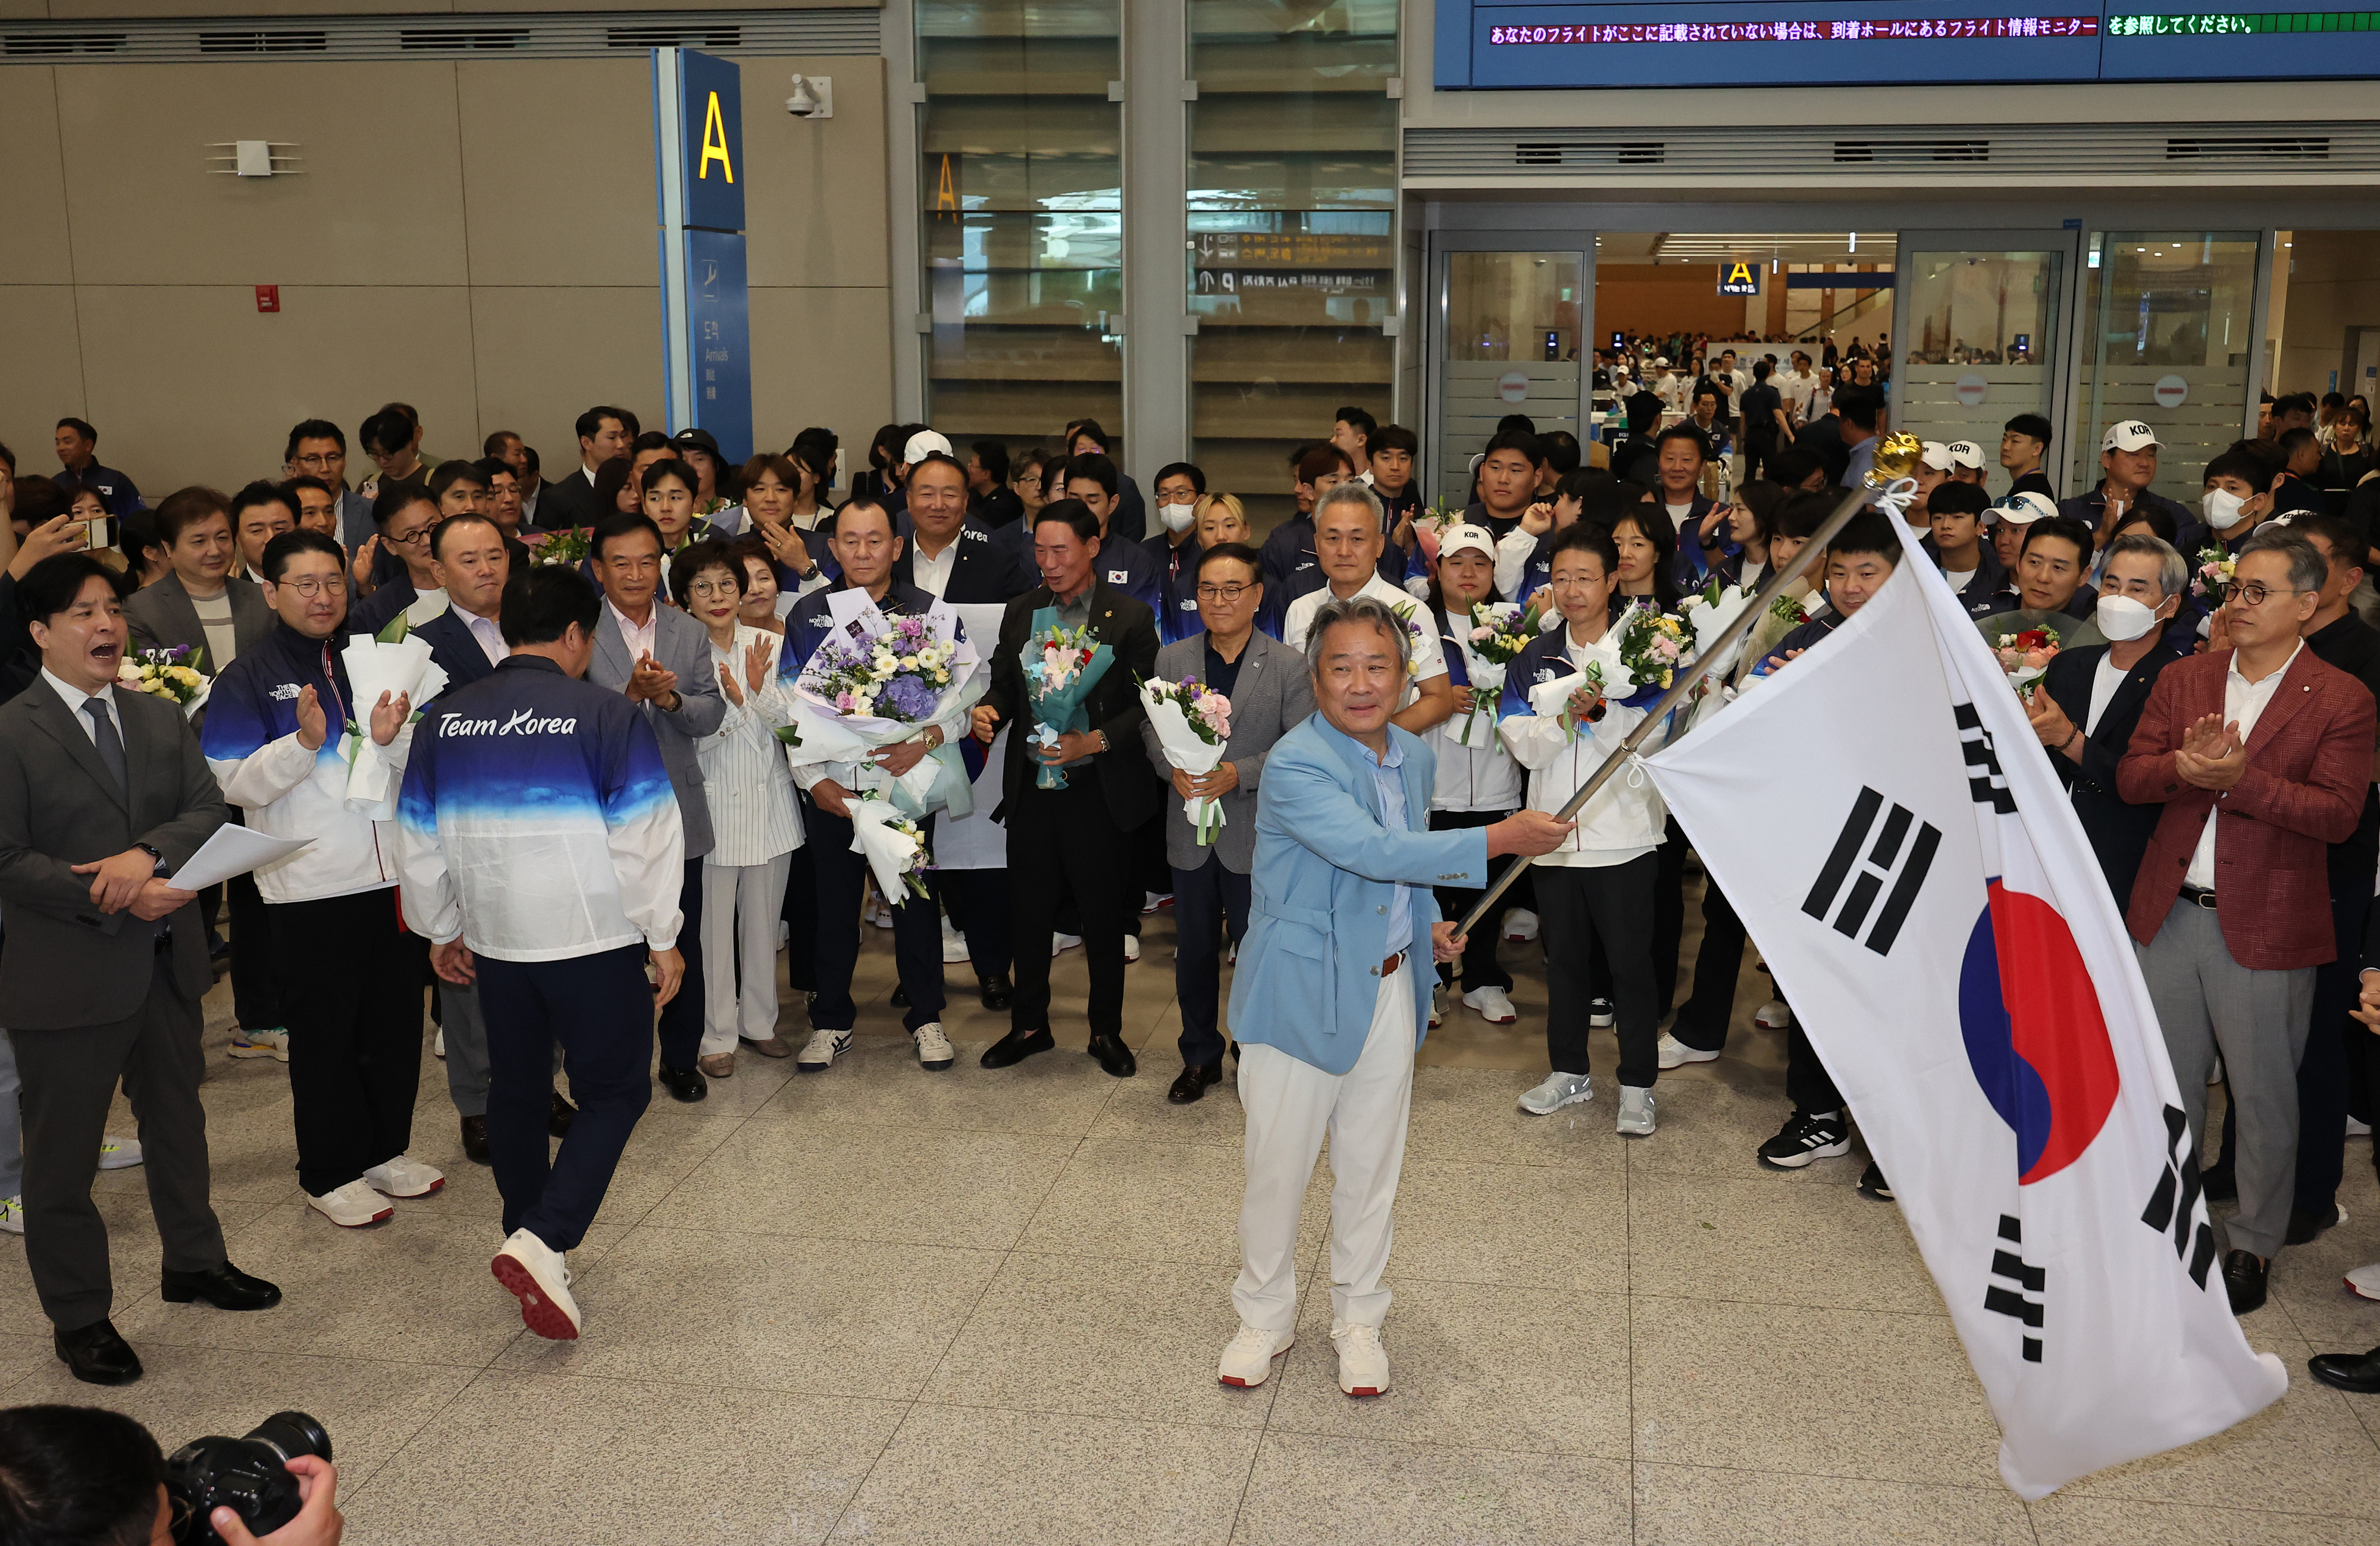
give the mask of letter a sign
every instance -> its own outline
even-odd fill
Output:
[[[1753,296],[1761,294],[1761,270],[1757,261],[1734,260],[1722,264],[1718,292],[1729,296]]]
[[[742,128],[739,72],[735,64],[691,50],[675,50],[679,79],[678,108],[680,129],[677,139],[682,163],[683,224],[694,228],[735,232],[745,227]]]

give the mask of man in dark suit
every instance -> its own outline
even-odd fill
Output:
[[[1192,1104],[1221,1080],[1225,1040],[1217,1023],[1223,941],[1236,948],[1247,929],[1258,787],[1271,744],[1315,712],[1311,676],[1300,653],[1254,628],[1263,603],[1260,555],[1242,544],[1223,544],[1200,555],[1195,592],[1203,630],[1160,649],[1156,674],[1167,682],[1198,681],[1230,701],[1229,728],[1221,762],[1201,778],[1171,767],[1154,728],[1144,719],[1142,733],[1152,766],[1169,775],[1176,799],[1166,801],[1165,842],[1172,873],[1178,938],[1175,974],[1184,1026],[1179,1042],[1184,1067],[1167,1093],[1172,1104]],[[1186,802],[1196,795],[1216,799],[1224,822],[1209,844],[1201,844],[1186,815]]]
[[[700,740],[717,731],[726,712],[704,627],[683,611],[657,601],[663,543],[657,525],[642,514],[613,514],[596,524],[590,546],[604,598],[587,680],[626,695],[638,706],[658,740],[678,802],[684,827],[684,873],[680,902],[685,921],[678,943],[689,982],[703,981],[700,939],[703,858],[712,851],[713,837],[697,749]],[[702,994],[688,992],[663,1008],[659,1026],[659,1081],[677,1101],[690,1103],[707,1098],[707,1081],[696,1067],[704,1018]]]
[[[2235,1314],[2264,1304],[2271,1257],[2282,1244],[2293,1192],[2299,1130],[2296,1070],[2304,1048],[2317,968],[2338,954],[2325,870],[2326,847],[2353,834],[2372,777],[2376,710],[2370,692],[2306,648],[2300,631],[2317,608],[2328,567],[2312,542],[2285,529],[2255,536],[2242,548],[2223,610],[2231,646],[2169,665],[2155,684],[2117,776],[2121,797],[2165,807],[2136,878],[2127,915],[2196,1145],[2204,1142],[2205,1079],[2218,1052],[2238,1120],[2237,1214],[2228,1223],[2223,1276]]]
[[[279,1289],[232,1267],[210,1202],[199,999],[212,981],[195,894],[165,881],[226,819],[222,794],[178,707],[114,686],[127,635],[115,575],[86,553],[47,558],[24,576],[17,596],[43,663],[41,682],[0,709],[0,900],[9,922],[0,957],[0,1021],[7,1026],[22,1085],[27,1258],[60,1359],[85,1383],[123,1383],[140,1378],[140,1361],[109,1323],[113,1292],[105,1226],[90,1193],[110,1101],[120,1080],[140,1124],[152,1208],[163,1245],[162,1296],[171,1303],[201,1298],[226,1310],[257,1310],[280,1302]]]
[[[258,586],[231,575],[235,549],[228,509],[212,490],[188,488],[166,498],[154,513],[158,532],[166,546],[173,572],[126,598],[123,610],[129,634],[128,650],[183,647],[206,653],[195,663],[210,677],[245,649],[263,640],[276,622]]]
[[[581,414],[576,422],[581,465],[565,477],[542,481],[536,506],[535,523],[547,530],[590,525],[613,512],[598,508],[594,487],[595,477],[606,460],[627,456],[636,433],[621,408],[599,405]]]
[[[1011,549],[994,541],[991,528],[967,514],[967,474],[952,455],[931,452],[910,468],[907,507],[897,519],[895,535],[904,539],[891,575],[892,582],[955,604],[1004,603],[1038,585],[1038,575],[1021,570]]]
[[[2117,771],[2158,674],[2184,656],[2163,641],[2163,627],[2180,603],[2190,568],[2180,553],[2153,534],[2128,533],[2111,544],[2103,574],[2096,617],[2103,632],[2111,625],[2124,635],[2108,634],[2110,642],[2062,649],[2052,660],[2028,710],[2034,727],[2069,793],[2119,909],[2128,905],[2142,859],[2162,814],[2160,805],[2127,803],[2117,791]]]
[[[1056,746],[1042,747],[1027,732],[1010,735],[1003,810],[1014,896],[1014,936],[1026,946],[1017,952],[1011,1032],[982,1055],[983,1067],[1003,1068],[1055,1045],[1050,1024],[1049,958],[1034,945],[1054,931],[1062,891],[1072,888],[1090,975],[1089,1051],[1116,1078],[1133,1076],[1137,1064],[1122,1039],[1125,924],[1134,909],[1130,835],[1158,814],[1163,793],[1139,733],[1145,716],[1136,682],[1155,670],[1158,643],[1153,611],[1100,579],[1099,520],[1081,501],[1065,498],[1044,507],[1036,517],[1034,554],[1045,584],[1010,602],[1004,614],[989,693],[972,713],[975,737],[989,745],[1002,724],[1016,720],[1019,732],[1032,729],[1031,694],[1021,656],[1042,612],[1041,626],[1086,627],[1114,658],[1081,703],[1087,729],[1060,729]],[[1064,788],[1041,788],[1037,777],[1044,768],[1063,770]]]

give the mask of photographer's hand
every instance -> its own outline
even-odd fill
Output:
[[[336,1474],[334,1465],[317,1456],[302,1455],[285,1462],[285,1469],[298,1478],[303,1504],[298,1516],[284,1527],[260,1538],[249,1532],[233,1509],[217,1508],[210,1519],[225,1546],[338,1546],[345,1523],[334,1504]]]

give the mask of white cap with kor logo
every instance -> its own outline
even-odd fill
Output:
[[[1439,542],[1439,556],[1441,561],[1463,550],[1477,550],[1493,559],[1496,553],[1495,540],[1491,533],[1481,525],[1464,524],[1449,527],[1440,535]]]
[[[1964,441],[1956,441],[1948,443],[1947,449],[1953,466],[1962,466],[1980,470],[1984,465],[1982,448],[1974,442]]]
[[[2113,424],[2103,436],[2101,451],[2118,450],[2134,452],[2162,445],[2148,424],[2134,419]]]
[[[1945,442],[1921,441],[1921,459],[1924,465],[1935,471],[1948,473],[1952,468],[1952,455],[1949,446]]]

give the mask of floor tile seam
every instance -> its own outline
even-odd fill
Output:
[[[869,1480],[915,1412],[917,1403],[913,1400],[907,1404],[900,1418],[895,1421],[874,1455],[869,1457],[868,1467],[854,1484],[844,1505],[835,1511],[834,1517],[819,1540],[820,1546],[833,1540],[849,1512],[856,1504]]]
[[[1590,1459],[1621,1465],[1634,1464],[1630,1455],[1590,1448],[1550,1447],[1540,1449],[1517,1448],[1510,1444],[1471,1443],[1451,1441],[1389,1437],[1300,1425],[1294,1420],[1271,1420],[1262,1431],[1269,1435],[1403,1444],[1415,1447],[1538,1458]],[[1355,1404],[1353,1397],[1346,1399],[1349,1406]]]
[[[629,1227],[637,1231],[706,1236],[731,1235],[745,1238],[787,1241],[805,1241],[828,1245],[872,1245],[911,1247],[929,1250],[1004,1257],[1014,1248],[1002,1245],[957,1245],[930,1240],[899,1239],[856,1234],[817,1234],[739,1229],[728,1225],[666,1223],[653,1223],[648,1219]]]
[[[731,1141],[751,1120],[749,1113],[731,1118],[710,1118],[723,1129],[710,1149],[698,1156],[683,1177],[674,1182],[628,1226],[632,1229],[672,1200],[699,1172],[703,1166]],[[596,1214],[601,1221],[601,1208]]]
[[[982,1310],[993,1285],[1000,1281],[1016,1252],[1013,1246],[1000,1253],[1001,1259],[984,1277],[975,1298],[956,1323],[930,1367],[926,1371],[912,1398],[913,1407],[932,1386],[933,1381],[947,1362],[951,1353]]]
[[[2016,1496],[1998,1481],[1919,1481],[1898,1478],[1883,1478],[1842,1472],[1786,1470],[1775,1467],[1732,1465],[1718,1462],[1666,1460],[1639,1457],[1633,1463],[1641,1468],[1723,1472],[1738,1475],[1787,1477],[1796,1480],[1822,1480],[1879,1483],[1936,1491],[2000,1494],[2012,1498]]]
[[[2359,1514],[2303,1509],[2269,1509],[2232,1504],[2130,1494],[2114,1494],[2076,1491],[2080,1481],[2069,1484],[2034,1504],[2048,1504],[2061,1497],[2098,1504],[2143,1504],[2193,1509],[2215,1509],[2232,1514],[2302,1519],[2316,1519],[2362,1524],[2380,1519],[2380,1512]],[[2035,1504],[2027,1504],[2028,1511]]]
[[[1937,1310],[1911,1310],[1834,1305],[1787,1304],[1773,1298],[1743,1298],[1726,1296],[1683,1294],[1644,1291],[1630,1293],[1631,1299],[1670,1300],[1695,1303],[1742,1305],[1763,1308],[1781,1305],[1785,1308],[1828,1310],[1852,1313],[1890,1315],[1912,1319],[1942,1321],[1949,1318],[1947,1309]]]
[[[414,1365],[398,1367],[444,1367],[468,1369],[471,1377],[462,1382],[451,1395],[425,1416],[421,1423],[397,1440],[390,1448],[386,1456],[350,1486],[344,1475],[338,1480],[342,1491],[360,1492],[395,1464],[407,1446],[423,1434],[458,1401],[480,1383],[490,1371],[486,1368],[474,1369],[455,1365],[426,1366]]]
[[[479,1372],[531,1379],[557,1378],[601,1383],[697,1393],[734,1391],[756,1395],[797,1397],[806,1399],[864,1402],[882,1406],[905,1407],[920,1398],[915,1395],[877,1395],[790,1384],[770,1384],[733,1379],[697,1381],[645,1372],[612,1373],[565,1368],[544,1368],[513,1365],[491,1367]]]
[[[1187,1417],[1159,1419],[1123,1414],[1118,1411],[984,1400],[953,1400],[921,1392],[915,1401],[914,1406],[957,1411],[1069,1419],[1087,1421],[1119,1422],[1162,1428],[1191,1428],[1223,1432],[1261,1433],[1262,1424]]]

